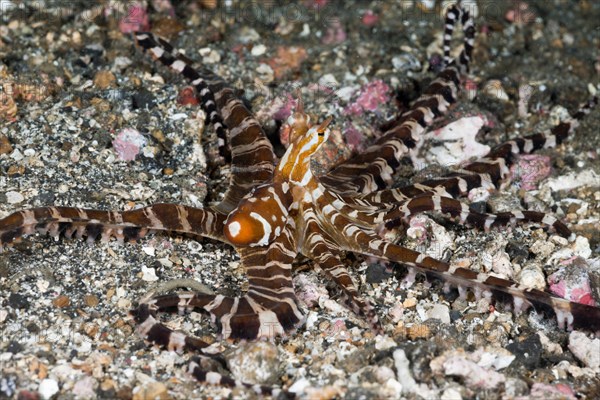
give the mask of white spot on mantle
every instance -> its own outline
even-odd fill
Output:
[[[241,229],[241,226],[239,222],[235,221],[229,224],[228,225],[228,229],[231,236],[232,237],[236,237],[239,233]]]

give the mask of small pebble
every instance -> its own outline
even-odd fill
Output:
[[[590,339],[584,332],[574,331],[569,334],[569,342],[568,347],[575,357],[581,361],[585,365],[590,368],[596,369],[600,368],[600,338]]]
[[[25,309],[29,308],[30,304],[29,299],[25,296],[23,294],[17,293],[11,293],[8,298],[8,305],[13,308],[16,309]]]
[[[198,105],[199,103],[195,93],[196,93],[194,88],[190,86],[187,86],[180,90],[177,102],[181,105]],[[165,140],[161,140],[162,143]]]
[[[228,354],[227,363],[232,374],[236,378],[249,383],[266,384],[275,384],[282,372],[280,368],[280,356],[278,348],[271,342],[254,342],[240,343],[237,348],[233,350],[231,354]]]
[[[95,74],[93,82],[95,86],[100,89],[105,89],[115,86],[116,78],[112,72],[108,71],[100,71]]]
[[[72,389],[72,393],[75,397],[85,399],[90,399],[96,397],[95,388],[98,384],[94,378],[90,376],[86,376],[75,383]]]
[[[396,56],[392,58],[392,64],[394,69],[399,72],[414,71],[421,71],[422,66],[418,58],[411,54],[406,53]]]
[[[505,276],[511,279],[513,278],[513,268],[510,259],[509,255],[504,251],[500,251],[493,257],[491,261],[492,269],[495,273]]]
[[[158,280],[159,279],[156,275],[155,269],[153,268],[149,268],[143,265],[141,268],[142,272],[142,280],[148,282],[154,282]]]
[[[369,264],[365,273],[367,283],[382,283],[392,275],[387,270],[386,266],[379,263]]]
[[[70,300],[68,296],[64,295],[59,295],[59,296],[55,298],[52,302],[53,305],[59,308],[63,308],[69,306],[70,304]]]
[[[397,346],[397,344],[393,339],[386,335],[384,336],[377,336],[375,340],[375,348],[380,351],[386,350]]]
[[[537,368],[541,363],[543,352],[543,347],[539,336],[534,334],[519,341],[516,341],[507,345],[506,349],[515,355],[515,363],[523,366],[530,370]]]
[[[346,40],[347,34],[338,18],[331,18],[329,25],[326,32],[321,41],[323,44],[330,45],[340,44]]]
[[[124,69],[131,65],[133,63],[131,59],[125,56],[117,56],[114,61],[114,66],[119,69]]]
[[[535,254],[544,257],[548,257],[552,252],[555,248],[554,244],[545,240],[539,240],[534,243],[530,246],[530,251]]]
[[[533,288],[543,290],[546,286],[545,276],[544,275],[540,268],[534,265],[528,265],[523,268],[520,273],[518,279],[520,284],[528,288]]]
[[[117,307],[123,309],[130,309],[132,304],[132,301],[126,298],[119,298],[117,302]]]
[[[404,308],[410,308],[416,306],[417,302],[417,299],[413,297],[411,297],[406,299],[405,299],[403,303]]]
[[[170,17],[160,18],[153,22],[152,31],[158,35],[165,38],[172,38],[185,29],[185,27],[182,23],[175,19]]]
[[[394,365],[396,369],[397,376],[397,380],[402,384],[403,392],[412,392],[416,389],[417,385],[415,380],[412,375],[410,367],[410,363],[403,349],[398,349],[393,352]]]
[[[457,389],[453,388],[446,388],[442,394],[441,399],[442,400],[462,400],[462,397],[460,393]]]
[[[520,379],[514,378],[508,378],[505,383],[505,396],[508,398],[517,398],[517,396],[523,395],[523,396],[529,393],[529,388],[526,382]],[[524,400],[527,397],[523,397]]]
[[[254,29],[250,27],[248,27],[244,25],[236,34],[236,38],[240,43],[245,44],[258,41],[260,38],[260,34]]]
[[[11,154],[10,156],[13,160],[17,161],[21,161],[24,157],[22,153],[21,153],[19,149],[15,149]]]
[[[554,342],[549,338],[543,333],[543,332],[539,331],[537,333],[540,339],[540,341],[544,349],[544,351],[554,355],[558,355],[563,354],[563,350],[560,344]]]
[[[557,235],[554,235],[550,237],[550,241],[554,243],[555,244],[562,246],[567,246],[569,242],[568,243],[568,239],[565,238]]]
[[[38,392],[42,398],[43,399],[49,399],[53,396],[59,391],[59,387],[57,381],[53,379],[44,379],[40,384],[38,390]]]
[[[89,324],[89,323],[84,325],[83,330],[86,335],[90,338],[94,339],[98,339],[97,335],[100,330],[99,326],[95,324]]]
[[[203,62],[208,64],[212,64],[220,62],[221,58],[220,54],[216,51],[210,48],[206,47],[202,48],[198,51],[203,58]]]
[[[312,385],[311,384],[309,380],[305,378],[300,378],[300,379],[293,383],[289,388],[289,392],[297,394],[297,395],[302,393],[308,388]]]
[[[217,0],[199,0],[199,2],[202,6],[203,7],[209,9],[214,9],[216,8],[218,3]]]
[[[22,165],[10,165],[8,169],[7,174],[10,176],[20,175],[24,174],[25,170],[25,167]]]
[[[100,390],[104,391],[105,392],[116,388],[116,382],[111,379],[105,379],[100,385]]]
[[[263,82],[268,83],[272,82],[274,79],[274,71],[269,65],[262,63],[255,70],[259,75],[259,77]]]
[[[390,368],[386,366],[378,366],[375,372],[375,376],[377,380],[381,385],[390,379],[391,379],[395,378],[395,374],[393,370]]]
[[[168,392],[166,385],[161,382],[148,382],[142,386],[134,388],[133,393],[133,400],[165,400],[172,399]]]
[[[84,302],[87,306],[94,307],[98,305],[99,303],[99,302],[98,298],[94,295],[88,295],[84,296]]]
[[[5,194],[8,203],[11,204],[16,204],[20,203],[24,201],[24,197],[21,193],[13,191],[10,191]]]
[[[592,251],[590,247],[589,240],[585,237],[581,236],[577,236],[574,244],[573,245],[573,250],[575,254],[586,259],[591,257],[592,253]]]
[[[598,182],[600,182],[600,177],[591,169],[585,169],[585,170],[559,176],[555,178],[548,179],[546,184],[553,191],[566,191],[578,188],[582,186],[598,186]]]
[[[402,384],[395,379],[391,378],[384,383],[384,391],[382,394],[384,398],[400,398],[403,390]]]
[[[0,155],[5,154],[11,153],[13,150],[13,148],[8,138],[4,135],[0,134]]]
[[[456,355],[450,357],[443,363],[444,373],[450,376],[459,376],[463,378],[467,386],[473,389],[485,389],[489,390],[494,389],[501,385],[505,382],[505,376],[489,368],[482,367],[464,355]]]
[[[263,55],[266,51],[267,50],[266,46],[262,44],[259,44],[252,47],[251,54],[254,56],[258,56]]]
[[[431,336],[431,332],[430,328],[426,325],[422,324],[415,324],[407,328],[406,333],[409,339],[413,340],[420,339],[426,339],[430,337]]]
[[[156,251],[155,247],[149,246],[143,246],[142,249],[142,251],[146,254],[150,256],[154,256]]]
[[[442,304],[436,304],[426,312],[427,319],[438,319],[445,324],[450,324],[449,306]]]
[[[393,323],[396,323],[402,319],[404,311],[404,307],[402,303],[396,303],[394,306],[389,309],[388,314],[390,317]]]
[[[501,81],[497,80],[489,80],[484,86],[482,91],[488,95],[499,100],[507,102],[511,100],[508,95],[504,89]]]

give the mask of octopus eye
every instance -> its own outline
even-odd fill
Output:
[[[327,127],[331,122],[333,118],[334,117],[330,116],[324,121],[323,121],[317,129],[317,133],[319,137],[323,137],[327,128]]]

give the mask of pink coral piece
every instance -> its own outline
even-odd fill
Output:
[[[297,101],[293,97],[292,95],[288,93],[285,99],[279,109],[273,113],[272,118],[278,120],[285,121],[290,116],[297,105]]]
[[[519,157],[519,161],[511,167],[511,179],[516,180],[520,180],[521,186],[524,190],[533,190],[537,188],[538,182],[549,176],[551,172],[551,161],[550,157],[541,155],[535,155],[523,155]]]
[[[367,10],[363,15],[361,20],[362,24],[366,26],[371,27],[377,24],[379,20],[379,16],[376,14],[374,14],[372,10]]]
[[[120,132],[112,143],[115,151],[121,160],[126,161],[132,161],[139,153],[141,149],[146,143],[146,138],[137,130],[130,128],[125,128]]]
[[[508,10],[505,15],[505,19],[510,22],[514,23],[518,25],[523,25],[528,24],[536,20],[537,15],[533,8],[530,7],[529,4],[523,1],[516,1],[514,7]]]
[[[346,33],[340,21],[337,18],[332,20],[322,41],[323,44],[337,44],[341,43],[346,40]]]
[[[484,389],[491,390],[499,386],[505,381],[505,377],[492,369],[483,367],[471,360],[467,356],[457,355],[448,358],[443,364],[444,371],[446,375],[460,376],[464,378],[467,386],[472,389]]]
[[[130,33],[138,31],[146,31],[150,30],[150,24],[149,19],[146,8],[142,4],[134,3],[129,8],[126,15],[119,22],[119,28],[122,33]]]
[[[298,70],[303,62],[308,58],[308,54],[305,48],[300,46],[279,46],[277,49],[277,55],[274,57],[267,60],[267,64],[273,69],[276,79],[279,79],[289,73]]]
[[[344,135],[347,143],[350,147],[352,151],[362,151],[364,146],[363,147],[364,141],[364,136],[362,132],[358,129],[357,129],[355,125],[349,122],[345,127],[344,131]]]
[[[558,398],[567,400],[576,399],[576,397],[572,389],[568,385],[559,383],[555,385],[537,382],[532,385],[531,390],[528,396],[519,397],[515,398],[518,400],[533,399],[547,399]]]
[[[549,277],[550,287],[549,285],[550,292],[558,296],[573,302],[593,306],[597,305],[592,295],[588,275],[584,272],[578,273],[578,267],[573,265],[568,267],[562,268]]]
[[[566,285],[567,284],[563,281],[558,280],[550,285],[550,291],[557,296],[564,298],[566,295],[567,290]],[[549,278],[552,280],[553,275]]]
[[[359,95],[355,102],[344,109],[344,114],[355,115],[359,115],[366,111],[375,111],[380,104],[390,100],[388,93],[390,89],[382,80],[376,80],[366,84],[366,85],[362,87]]]
[[[324,287],[320,285],[314,280],[302,274],[300,274],[293,279],[294,286],[299,300],[303,302],[307,307],[316,307],[319,303],[319,299],[324,296],[328,298],[327,291]]]
[[[190,86],[188,86],[184,88],[179,92],[177,100],[178,104],[183,105],[198,105],[199,101],[196,95],[195,89]]]
[[[327,5],[328,1],[329,0],[305,0],[304,3],[305,6],[308,7],[317,9],[321,9],[325,7]]]

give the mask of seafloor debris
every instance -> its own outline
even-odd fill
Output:
[[[0,52],[13,83],[25,82],[18,98],[9,97],[0,135],[0,159],[0,215],[4,216],[18,208],[51,204],[98,205],[105,209],[123,209],[158,201],[200,203],[208,191],[210,201],[220,196],[228,170],[206,173],[202,146],[195,141],[199,129],[189,119],[164,117],[183,112],[176,99],[184,87],[133,52],[131,41],[120,32],[135,29],[133,21],[118,24],[126,14],[116,9],[91,18],[83,1],[70,13],[47,14],[26,8],[27,2],[5,1],[17,10],[15,19],[8,8],[0,32]],[[354,275],[366,297],[379,305],[386,331],[395,335],[376,342],[366,326],[338,303],[339,293],[327,287],[318,275],[299,271],[294,282],[304,282],[308,310],[305,330],[274,345],[281,355],[280,378],[295,391],[322,397],[375,398],[426,395],[430,398],[469,398],[482,386],[504,380],[487,394],[518,398],[594,398],[600,342],[580,332],[565,333],[536,314],[513,315],[510,311],[441,290],[444,286],[415,275],[409,288],[401,286],[402,274],[371,283],[362,272]],[[236,256],[226,247],[177,238],[164,239],[168,246],[155,246],[155,252],[140,251],[143,245],[119,246],[111,243],[90,246],[36,237],[25,241],[24,250],[7,252],[0,262],[0,334],[7,339],[0,342],[0,396],[28,398],[67,396],[149,399],[160,398],[237,397],[239,393],[225,388],[195,385],[180,365],[181,357],[165,351],[141,351],[142,342],[132,339],[132,324],[123,318],[133,300],[145,294],[148,278],[164,281],[184,275],[230,293],[245,281],[235,270]],[[427,16],[407,3],[377,2],[338,7],[335,2],[309,1],[311,20],[272,19],[292,10],[277,2],[263,2],[253,11],[236,0],[221,14],[205,8],[202,14],[187,11],[198,2],[178,2],[159,9],[160,0],[149,3],[139,27],[154,19],[153,12],[185,16],[184,30],[176,42],[190,58],[213,63],[210,67],[233,79],[236,88],[256,87],[256,67],[265,62],[266,88],[284,100],[268,114],[280,111],[284,121],[294,104],[285,96],[298,78],[303,88],[329,74],[341,88],[360,88],[377,79],[389,87],[372,98],[395,97],[401,92],[410,94],[432,76],[423,67],[429,57],[419,58],[435,33],[440,37],[443,30],[427,20],[440,2],[419,2],[432,7]],[[599,63],[580,66],[575,61],[590,58],[582,44],[594,33],[598,3],[585,0],[576,4],[535,3],[535,21],[529,22],[533,35],[512,25],[500,20],[490,21],[479,42],[472,78],[467,81],[472,102],[464,101],[446,122],[495,113],[499,122],[480,131],[475,141],[491,146],[514,133],[532,129],[554,104],[566,104],[571,111],[586,94],[588,83],[596,76]],[[528,196],[566,216],[576,233],[585,226],[587,239],[565,244],[540,229],[517,227],[488,232],[451,229],[434,215],[429,217],[442,228],[440,240],[452,234],[452,248],[439,241],[428,226],[415,227],[414,246],[451,248],[453,261],[500,274],[518,276],[526,261],[542,272],[551,290],[589,300],[577,255],[591,265],[598,256],[598,185],[600,174],[597,165],[597,110],[568,143],[552,154],[551,177],[543,178],[547,171],[536,172]],[[397,112],[392,100],[379,101],[374,112],[362,107],[353,115],[342,114],[343,106],[355,102],[362,91],[354,92],[340,104],[308,96],[305,107],[320,117],[333,114],[336,131],[357,130],[344,140],[358,149],[377,134],[377,125]],[[275,81],[275,68],[266,63],[288,39],[306,51],[305,59]],[[493,366],[516,355],[501,350],[521,337],[536,337],[517,349],[529,348],[538,362],[523,370],[516,357],[506,369]],[[161,150],[160,158],[137,157],[146,147],[143,140],[125,141],[123,154],[110,147],[120,133],[132,128]],[[206,339],[214,336],[202,315],[193,313],[184,319],[175,316],[168,323]],[[338,17],[345,36],[343,42],[322,46],[330,15]],[[474,89],[498,78],[509,102],[482,96]],[[536,92],[517,109],[518,88],[543,79],[549,90]],[[158,108],[133,107],[130,98],[144,86],[154,97]],[[91,83],[98,71],[110,71],[116,79],[103,90]],[[251,38],[232,56],[228,39],[234,31]],[[22,72],[43,70],[52,79],[22,80]],[[246,92],[254,111],[263,106],[259,96]],[[364,15],[378,15],[375,26],[364,27]],[[70,300],[60,309],[51,303],[61,295]],[[79,63],[80,51],[90,53],[91,63]],[[275,28],[286,26],[285,39]],[[548,32],[561,31],[557,42]],[[517,5],[506,4],[498,15]],[[435,143],[442,148],[455,139]],[[248,347],[227,343],[234,350]],[[369,266],[357,263],[358,271]],[[533,245],[540,241],[554,246]]]

